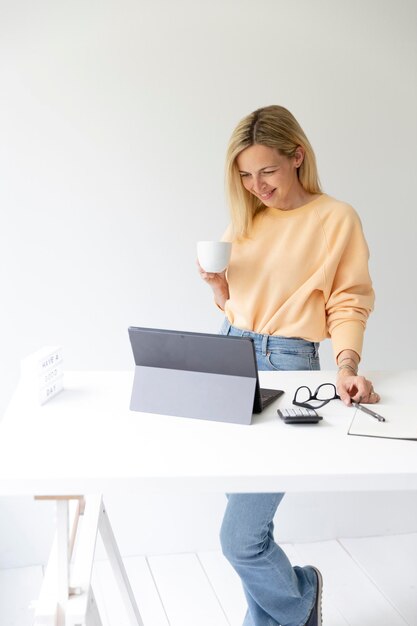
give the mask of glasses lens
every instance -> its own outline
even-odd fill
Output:
[[[310,401],[311,397],[311,393],[309,388],[304,386],[303,387],[298,388],[295,396],[295,400],[302,403]]]
[[[336,392],[335,388],[333,384],[323,384],[318,387],[316,394],[315,394],[318,401],[329,400],[335,398]]]
[[[314,409],[316,409],[320,408],[330,400],[325,400],[311,399],[308,403],[307,402],[308,406]]]

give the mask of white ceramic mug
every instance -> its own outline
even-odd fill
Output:
[[[218,273],[224,271],[229,263],[232,245],[230,242],[216,241],[199,241],[197,244],[197,252],[198,260],[201,266],[206,272],[213,273]]]

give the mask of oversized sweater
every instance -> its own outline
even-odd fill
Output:
[[[374,294],[368,268],[369,253],[359,217],[352,207],[323,193],[317,198],[298,208],[291,210],[267,208],[256,217],[248,238],[233,242],[230,263],[227,270],[230,297],[225,304],[225,313],[232,325],[258,333],[302,338],[316,342],[331,336],[335,358],[343,349],[351,349],[361,355],[364,330],[374,302]],[[222,239],[231,241],[230,226]]]

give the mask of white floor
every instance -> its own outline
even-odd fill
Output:
[[[293,564],[313,564],[319,567],[324,576],[323,609],[325,626],[417,626],[417,534],[341,540],[304,544],[286,544],[285,549]],[[241,626],[245,610],[245,603],[239,580],[220,552],[200,552],[200,553],[142,557],[129,557],[124,560],[145,626]],[[43,574],[41,566],[12,570],[0,570],[0,626],[31,626],[33,614],[29,604],[35,600],[40,588]],[[129,626],[108,562],[100,561],[95,564],[93,581],[95,593],[100,610],[103,626]]]

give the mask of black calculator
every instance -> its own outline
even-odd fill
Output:
[[[292,424],[313,424],[318,422],[323,419],[321,415],[318,414],[316,410],[308,408],[300,407],[295,408],[287,409],[278,409],[277,412],[279,416],[285,423]]]

